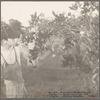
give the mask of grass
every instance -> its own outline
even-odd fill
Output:
[[[31,98],[30,94],[31,95],[33,96],[31,97],[41,97],[42,99],[43,95],[44,94],[48,94],[48,92],[61,91],[67,92],[70,91],[68,92],[79,91],[88,91],[87,88],[84,87],[84,83],[82,83],[78,75],[78,69],[74,69],[62,68],[61,65],[61,59],[62,59],[61,55],[55,55],[57,56],[53,58],[51,53],[47,55],[45,59],[39,61],[40,63],[40,67],[35,70],[31,67],[27,67],[25,62],[23,59],[23,67],[22,65],[23,76],[25,81],[25,85],[29,96],[27,96]]]

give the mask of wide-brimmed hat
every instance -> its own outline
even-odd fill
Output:
[[[7,40],[8,38],[12,39],[19,38],[20,37],[20,33],[15,30],[9,25],[3,22],[1,22],[1,41],[3,39]]]

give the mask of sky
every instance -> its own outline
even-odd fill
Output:
[[[40,13],[44,13],[44,14],[46,18],[49,17],[53,17],[52,12],[53,11],[55,11],[57,14],[65,12],[67,14],[71,11],[71,13],[76,15],[77,17],[79,14],[78,10],[77,12],[73,11],[70,10],[69,6],[70,6],[75,2],[71,1],[73,2],[67,1],[59,2],[55,1],[57,2],[51,2],[49,1],[45,2],[41,1],[43,2],[37,1],[39,2],[33,1],[20,2],[16,1],[18,2],[14,1],[16,2],[12,1],[14,2],[8,1],[1,1],[1,16],[2,20],[6,22],[7,24],[9,21],[9,19],[14,19],[19,20],[22,24],[24,26],[28,26],[29,24],[28,25],[28,20],[32,19],[31,18],[30,15],[33,14],[35,13],[33,12],[37,12],[38,16]]]

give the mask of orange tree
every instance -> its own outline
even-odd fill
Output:
[[[90,91],[94,89],[92,88],[95,88],[97,94],[98,88],[98,79],[99,75],[98,71],[99,65],[99,19],[98,12],[99,6],[98,2],[94,2],[86,1],[84,2],[77,2],[71,7],[69,7],[73,10],[75,10],[80,9],[81,11],[80,16],[76,18],[75,17],[71,17],[67,22],[67,23],[70,22],[67,25],[71,24],[68,32],[69,36],[67,35],[66,39],[65,40],[65,45],[67,53],[67,54],[64,55],[63,66],[66,67],[67,67],[68,64],[73,65],[75,67],[81,68],[80,69],[80,73],[85,73],[84,76],[87,73],[89,77],[89,73],[90,75],[89,79],[85,80],[85,82],[91,80],[89,81],[93,84],[91,86],[90,84],[88,85],[86,84]],[[70,53],[68,53],[68,45],[70,45],[70,51],[71,50],[73,51]],[[97,14],[95,13],[96,11],[97,13]],[[69,44],[73,44],[71,45]]]

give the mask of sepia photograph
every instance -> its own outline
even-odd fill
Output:
[[[1,98],[99,98],[99,39],[99,1],[1,1]]]

